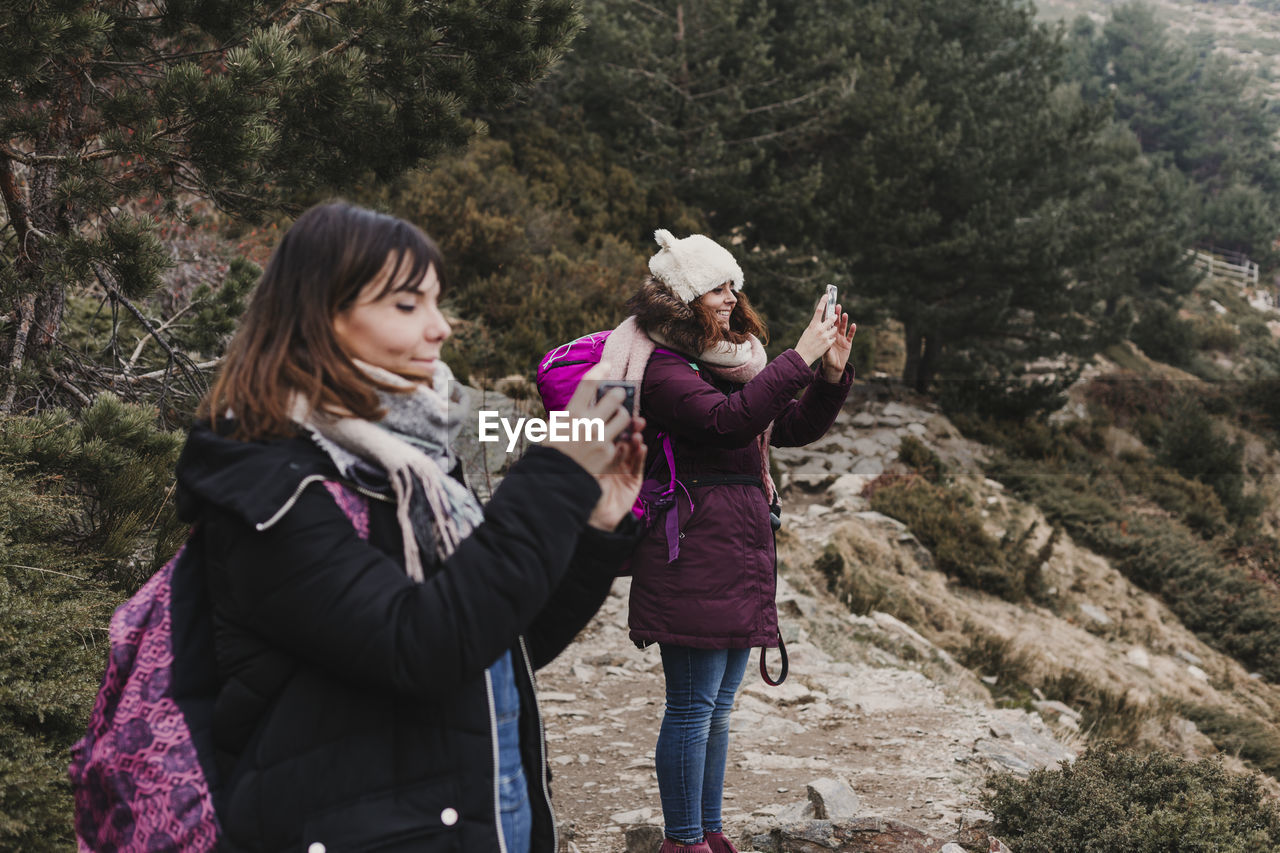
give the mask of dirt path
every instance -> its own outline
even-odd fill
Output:
[[[808,638],[877,630],[915,632],[891,620],[849,616],[791,591],[784,582],[780,590],[785,632],[790,637],[791,676],[780,689],[761,682],[754,653],[733,717],[725,806],[726,833],[738,840],[766,830],[772,822],[800,819],[808,782],[827,777],[848,781],[862,802],[859,814],[875,814],[904,821],[943,839],[954,837],[962,817],[974,818],[974,793],[989,768],[1022,769],[1056,761],[1066,750],[1050,738],[1039,718],[1017,711],[1001,711],[943,689],[920,672],[902,666],[836,661]],[[626,579],[619,579],[601,612],[569,649],[538,676],[554,775],[554,797],[563,834],[582,853],[615,853],[623,849],[626,826],[662,823],[652,755],[663,710],[663,682],[657,649],[638,650],[626,639]]]

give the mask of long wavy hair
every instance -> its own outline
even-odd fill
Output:
[[[767,327],[752,307],[745,293],[735,292],[737,301],[730,315],[728,329],[723,329],[714,313],[702,301],[701,297],[689,303],[700,329],[701,350],[705,350],[719,342],[724,341],[735,345],[746,342],[750,336],[756,336],[764,345],[768,340]]]
[[[444,288],[443,258],[436,244],[421,229],[401,219],[342,202],[332,202],[311,207],[298,218],[275,249],[229,347],[216,382],[199,407],[201,418],[229,418],[231,436],[245,441],[294,435],[298,431],[290,416],[291,401],[299,394],[316,410],[373,420],[383,417],[376,392],[384,389],[360,371],[340,346],[334,331],[334,318],[353,303],[367,284],[379,279],[385,281],[378,298],[390,291],[414,291],[432,266]]]

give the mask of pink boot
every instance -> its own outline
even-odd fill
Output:
[[[705,835],[705,840],[711,852],[712,853],[740,853],[722,832],[707,832]]]
[[[712,853],[712,849],[708,844],[706,840],[695,844],[682,846],[670,838],[664,837],[659,853]]]

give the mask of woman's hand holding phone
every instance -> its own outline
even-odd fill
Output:
[[[571,458],[597,479],[614,461],[620,450],[616,441],[621,433],[631,426],[632,416],[620,406],[625,396],[622,389],[614,389],[599,400],[594,399],[596,384],[607,377],[610,365],[601,361],[585,374],[566,407],[571,422],[580,419],[601,419],[604,423],[603,437],[596,438],[598,432],[590,429],[572,431],[576,437],[571,440],[557,442],[553,446]]]
[[[794,348],[807,364],[811,364],[826,353],[836,338],[839,319],[839,306],[835,306],[837,314],[830,319],[823,319],[828,298],[825,292],[816,305],[811,320]]]
[[[836,323],[836,335],[831,345],[822,356],[821,367],[824,379],[831,383],[839,382],[850,357],[853,339],[856,333],[856,324],[851,321],[849,315],[843,312],[838,304],[835,309]]]
[[[646,451],[642,436],[644,420],[634,416],[623,406],[627,394],[622,387],[611,388],[597,400],[595,396],[596,385],[607,377],[611,366],[602,362],[586,373],[566,408],[570,418],[601,418],[605,424],[603,436],[596,438],[591,430],[581,430],[578,440],[560,442],[554,445],[596,478],[602,493],[587,522],[593,527],[605,531],[612,531],[631,509],[638,495],[643,478]],[[625,439],[621,436],[626,430],[630,433]]]

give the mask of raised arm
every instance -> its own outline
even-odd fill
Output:
[[[394,560],[357,536],[343,513],[319,483],[308,488],[296,506],[275,526],[261,534],[231,513],[221,512],[206,525],[215,570],[222,572],[236,609],[267,640],[319,668],[356,683],[423,696],[448,694],[492,663],[534,619],[563,580],[584,525],[601,491],[594,477],[558,451],[535,447],[510,471],[486,508],[485,519],[425,583],[413,583]]]

